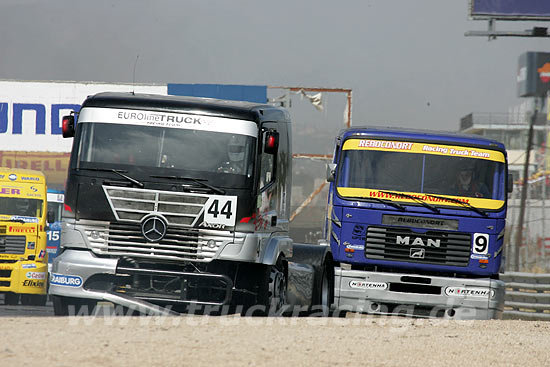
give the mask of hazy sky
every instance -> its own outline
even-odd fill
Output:
[[[487,22],[468,20],[468,0],[376,0],[308,1],[290,0],[268,1],[255,0],[197,1],[173,0],[87,0],[0,0],[0,79],[132,82],[133,63],[139,54],[136,81],[140,83],[215,83],[353,88],[353,123],[455,130],[461,117],[471,112],[506,112],[510,106],[522,102],[516,96],[516,72],[518,55],[526,51],[550,51],[550,39],[503,38],[490,42],[485,38],[464,36],[465,31],[486,29]],[[497,30],[528,29],[534,24],[498,22]],[[344,106],[339,102],[328,105],[341,117]]]

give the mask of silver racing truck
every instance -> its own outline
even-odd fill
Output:
[[[74,137],[66,187],[60,251],[53,265],[49,283],[56,315],[92,313],[99,300],[144,312],[188,311],[198,309],[227,307],[244,314],[279,314],[290,306],[300,306],[300,311],[329,310],[333,296],[333,267],[330,248],[326,246],[295,244],[288,234],[289,222],[292,160],[290,119],[286,110],[263,104],[186,97],[143,95],[128,93],[102,93],[86,98],[79,112],[63,118],[63,137]]]

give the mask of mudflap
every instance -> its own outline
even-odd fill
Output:
[[[334,276],[334,269],[332,257],[329,246],[305,244],[294,244],[293,249],[293,256],[288,259],[288,278],[287,301],[287,309],[285,314],[290,315],[301,315],[305,313],[314,313],[320,311],[328,312],[333,302]],[[329,283],[324,285],[323,279]]]

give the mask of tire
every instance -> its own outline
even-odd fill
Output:
[[[331,261],[326,260],[319,272],[320,274],[318,282],[316,283],[318,287],[317,292],[313,291],[316,295],[315,299],[309,311],[309,316],[317,316],[326,317],[330,315],[332,305],[334,298],[334,285],[333,266]]]
[[[20,298],[20,294],[9,292],[4,294],[4,304],[7,305],[18,305],[19,303]]]
[[[321,308],[321,316],[326,317],[330,315],[331,305],[332,307],[334,288],[333,279],[331,279],[332,271],[328,267],[326,263],[323,268],[323,272],[321,282],[321,287],[319,297],[318,304]]]
[[[275,265],[271,266],[261,265],[251,268],[247,274],[249,279],[256,279],[256,281],[246,286],[250,293],[256,294],[256,297],[244,297],[238,299],[242,303],[241,316],[277,316],[282,315],[284,309],[283,305],[286,303],[287,285],[287,272],[286,263],[280,258]]]
[[[22,294],[21,297],[21,302],[23,305],[38,306],[45,306],[46,304],[47,299],[47,295]]]
[[[287,288],[288,279],[287,278],[287,273],[284,261],[280,257],[275,266],[267,266],[264,271],[262,284],[260,284],[258,298],[258,305],[261,306],[260,316],[281,316],[284,310],[284,305],[286,304]]]
[[[96,306],[97,306],[97,301],[88,299],[67,297],[52,295],[52,299],[54,311],[54,316],[83,316],[94,315]]]

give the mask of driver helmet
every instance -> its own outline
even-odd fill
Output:
[[[245,146],[245,137],[241,136],[233,135],[230,139],[228,146],[228,153],[229,159],[233,162],[238,162],[244,160]]]
[[[28,210],[30,206],[28,201],[19,199],[20,200],[16,200],[16,208],[18,213],[27,213]]]
[[[464,186],[469,185],[470,185],[473,179],[474,174],[475,170],[475,166],[474,162],[468,161],[462,163],[459,167],[458,171],[458,175],[459,183]]]

